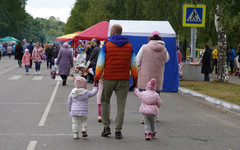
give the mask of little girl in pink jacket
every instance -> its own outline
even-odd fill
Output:
[[[97,97],[98,111],[98,122],[102,122],[101,111],[101,98],[103,87],[103,80],[104,79],[100,78],[98,86],[99,89],[97,93]],[[110,105],[109,107],[109,113],[110,111]],[[110,100],[111,102],[111,99]]]
[[[32,58],[31,57],[31,53],[30,55],[28,48],[27,50],[26,48],[25,53],[22,58],[22,62],[23,62],[25,66],[26,74],[27,76],[29,73],[29,69],[30,61]]]
[[[146,87],[146,91],[140,92],[138,88],[135,88],[134,93],[142,102],[139,111],[143,114],[144,118],[144,121],[145,137],[146,140],[150,140],[150,136],[152,138],[154,138],[156,133],[155,130],[155,118],[157,114],[158,116],[159,110],[158,108],[161,106],[162,102],[160,96],[156,91],[156,81],[155,79],[151,79],[148,83]]]

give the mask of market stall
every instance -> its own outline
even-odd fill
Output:
[[[161,36],[162,37],[170,56],[170,59],[165,65],[164,80],[163,87],[162,91],[167,91],[169,92],[178,91],[179,82],[178,65],[177,55],[176,44],[176,35],[172,27],[168,21],[145,21],[123,20],[110,20],[109,25],[108,37],[109,35],[110,37],[110,32],[111,26],[115,24],[119,24],[122,26],[123,30],[122,35],[123,35],[129,38],[129,40],[132,45],[134,50],[135,50],[135,54],[137,54],[142,45],[148,43],[148,39],[153,30],[157,30],[160,32]]]

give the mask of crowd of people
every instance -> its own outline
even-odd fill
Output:
[[[94,38],[91,42],[86,42],[85,53],[80,50],[76,60],[83,60],[80,58],[87,58],[83,61],[87,64],[89,61],[90,66],[93,70],[93,74],[94,80],[93,85],[93,89],[89,91],[87,88],[87,82],[91,82],[92,78],[91,75],[87,77],[85,76],[76,76],[74,82],[75,86],[70,93],[68,99],[68,107],[72,121],[73,139],[79,139],[79,132],[81,132],[83,137],[87,137],[88,99],[97,94],[98,104],[98,122],[103,122],[103,130],[100,136],[107,137],[111,135],[110,120],[110,104],[112,93],[115,92],[117,100],[117,112],[115,122],[115,139],[122,139],[123,137],[121,130],[123,126],[126,102],[129,89],[129,79],[131,74],[133,79],[132,88],[135,94],[141,101],[140,111],[143,115],[144,121],[144,131],[145,139],[149,140],[156,137],[156,127],[155,120],[162,102],[160,96],[160,92],[163,86],[164,70],[165,64],[170,58],[167,50],[159,32],[157,31],[153,31],[149,38],[149,42],[141,47],[137,56],[135,54],[130,43],[126,37],[122,36],[122,27],[118,23],[112,26],[108,41],[104,43],[100,50],[100,41]],[[68,64],[67,66],[72,66],[72,64]],[[161,69],[155,69],[156,67]]]
[[[160,96],[160,92],[163,86],[164,70],[165,62],[169,61],[169,55],[159,32],[155,31],[150,35],[148,44],[142,46],[137,56],[136,57],[131,44],[125,36],[122,36],[122,27],[118,23],[112,26],[109,39],[101,47],[100,40],[96,39],[84,43],[84,46],[79,47],[78,54],[75,55],[67,42],[63,43],[63,44],[58,52],[52,44],[46,44],[42,45],[38,42],[34,44],[31,40],[25,48],[20,41],[15,48],[14,54],[19,66],[22,67],[22,63],[24,63],[26,74],[29,75],[29,68],[32,68],[32,64],[35,63],[35,75],[39,75],[42,61],[46,61],[47,68],[51,69],[56,58],[56,64],[60,75],[62,79],[62,85],[66,86],[67,79],[70,74],[70,70],[74,67],[75,61],[81,61],[86,65],[87,69],[93,72],[88,71],[88,75],[82,74],[75,76],[74,81],[75,86],[70,93],[68,99],[68,107],[72,121],[73,139],[79,139],[79,132],[81,132],[83,137],[87,137],[88,99],[98,94],[98,122],[103,122],[103,130],[100,136],[107,137],[111,134],[110,123],[110,102],[113,91],[116,93],[117,101],[117,113],[115,121],[115,139],[122,139],[123,137],[121,130],[123,126],[126,102],[129,89],[129,80],[131,75],[133,79],[132,86],[136,96],[141,100],[140,113],[143,113],[144,123],[144,130],[146,141],[156,137],[156,128],[155,119],[158,114],[162,102]],[[89,91],[87,88],[87,83],[93,83],[93,89]],[[12,49],[9,48],[9,58],[12,54]],[[161,69],[156,71],[156,67]],[[79,130],[81,125],[81,131]]]
[[[70,70],[76,65],[76,60],[81,65],[79,66],[85,68],[80,71],[85,72],[74,77],[74,87],[71,91],[68,97],[68,109],[72,118],[73,139],[79,139],[79,132],[81,132],[83,137],[87,137],[87,121],[89,112],[88,109],[88,99],[97,94],[98,114],[98,122],[103,122],[103,130],[100,136],[107,137],[111,135],[110,120],[110,104],[112,93],[115,92],[117,100],[117,112],[115,122],[115,139],[123,139],[122,130],[124,121],[125,109],[128,92],[132,89],[141,102],[139,112],[143,114],[144,133],[146,141],[156,137],[156,125],[155,121],[159,111],[159,107],[163,104],[159,94],[162,89],[164,76],[165,64],[170,58],[169,54],[165,46],[165,43],[158,31],[153,31],[149,37],[148,42],[149,43],[142,45],[136,57],[131,44],[125,36],[122,36],[122,25],[116,24],[111,27],[109,39],[102,46],[99,39],[84,42],[82,46],[79,46],[78,50],[73,52],[68,43],[66,41],[60,49],[55,45],[47,44],[42,45],[38,42],[34,44],[31,40],[28,45],[18,42],[16,46],[9,43],[7,46],[0,44],[0,53],[4,50],[4,55],[8,54],[9,58],[14,54],[20,68],[24,64],[27,76],[29,73],[29,68],[32,68],[32,64],[35,63],[35,75],[39,75],[42,61],[46,61],[47,68],[52,69],[53,65],[57,65],[62,81],[62,85],[66,86],[67,79],[70,74]],[[217,67],[218,53],[217,48],[213,50],[208,45],[204,45],[205,50],[202,59],[202,72],[204,75],[204,81],[210,81],[209,74],[212,73],[215,66],[215,73],[218,73]],[[232,47],[228,45],[226,52],[227,58],[227,68],[231,67],[230,75],[234,73],[234,61],[236,56],[239,57],[238,62],[240,62],[240,51],[236,54]],[[177,50],[178,62],[181,63],[181,53],[178,46]],[[93,90],[87,90],[87,83],[93,84]],[[129,89],[129,80],[131,75],[133,82]]]
[[[202,68],[201,73],[205,74],[204,75],[204,81],[210,81],[209,74],[213,72],[215,69],[215,74],[218,74],[218,68],[217,70],[218,62],[218,51],[217,47],[213,50],[211,49],[209,45],[206,44],[204,47],[205,50],[202,59]],[[237,55],[235,51],[231,46],[227,46],[226,53],[227,70],[229,70],[229,66],[230,68],[229,75],[233,75],[235,71],[237,76],[240,68],[238,64],[240,63],[240,46]],[[238,59],[235,58],[238,57]]]
[[[22,68],[22,63],[24,63],[24,67],[26,68],[26,73],[28,76],[29,72],[29,68],[32,68],[33,61],[35,64],[35,75],[40,74],[41,63],[44,59],[45,62],[47,59],[47,68],[50,68],[51,70],[53,63],[54,65],[54,59],[57,58],[59,50],[59,46],[45,43],[46,44],[42,45],[38,42],[34,43],[31,41],[28,42],[30,43],[24,42],[20,42],[21,41],[17,42],[17,44],[14,42],[9,42],[1,43],[0,41],[0,61],[2,56],[7,56],[7,54],[10,59],[12,55],[16,59],[19,67]],[[26,57],[22,57],[25,55],[26,56],[30,55],[31,57],[26,59]]]

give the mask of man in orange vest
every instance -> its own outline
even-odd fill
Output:
[[[115,132],[115,139],[122,139],[123,137],[121,132],[124,119],[124,113],[129,84],[130,72],[131,69],[131,73],[133,80],[133,84],[137,84],[138,73],[138,69],[136,63],[136,57],[131,45],[126,37],[122,36],[122,28],[120,24],[116,24],[112,26],[110,36],[107,42],[103,45],[98,58],[94,83],[95,87],[97,85],[103,73],[103,89],[101,99],[101,103],[102,117],[104,128],[101,136],[106,137],[111,134],[110,125],[109,110],[110,98],[114,90],[117,98],[117,114],[115,122],[116,123]]]

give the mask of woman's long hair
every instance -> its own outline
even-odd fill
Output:
[[[17,44],[15,49],[21,49],[22,47],[22,46],[21,42],[17,42],[19,43]]]

